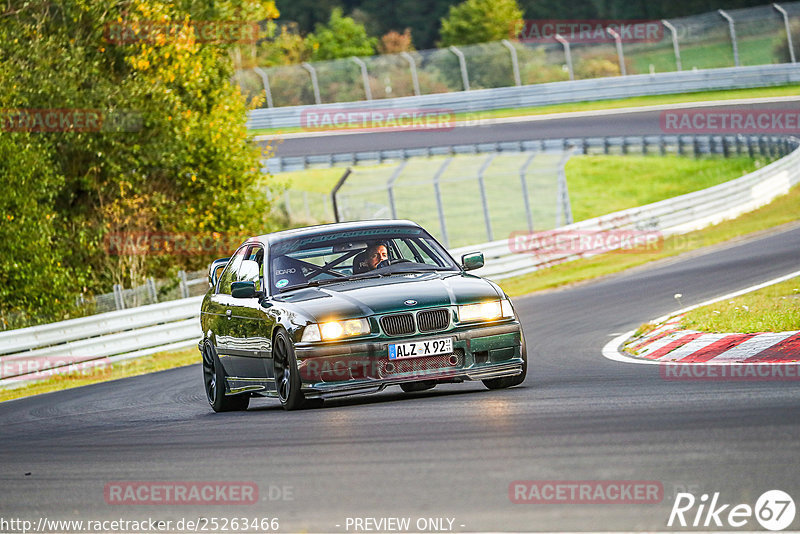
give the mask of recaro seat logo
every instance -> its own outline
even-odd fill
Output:
[[[702,494],[698,500],[692,493],[679,493],[676,497],[666,526],[697,527],[724,527],[741,528],[745,526],[754,527],[750,522],[753,517],[762,528],[772,531],[784,530],[791,525],[795,517],[795,504],[791,496],[780,490],[769,490],[761,495],[756,501],[754,506],[745,503],[734,505],[720,502],[720,493],[716,492],[709,498],[709,494]]]

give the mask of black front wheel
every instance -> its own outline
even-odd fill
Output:
[[[522,371],[519,375],[482,380],[483,383],[489,390],[509,388],[523,383],[527,374],[527,352],[524,334],[520,332],[521,338],[520,351],[523,363],[522,364]]]
[[[281,328],[275,336],[273,348],[274,355],[276,388],[280,402],[285,410],[296,410],[303,406],[305,399],[301,389],[301,382],[298,370],[293,344],[286,331]]]
[[[426,381],[414,382],[410,382],[399,384],[402,390],[407,393],[423,391],[434,388],[437,383],[435,380],[430,380]]]
[[[230,396],[225,395],[226,383],[224,370],[215,351],[208,342],[203,347],[202,355],[203,363],[202,365],[205,390],[209,404],[215,412],[235,411],[246,410],[249,404],[250,397],[249,394],[245,394]]]

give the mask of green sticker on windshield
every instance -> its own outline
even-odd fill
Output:
[[[277,288],[282,288],[288,285],[289,282],[288,279],[280,279],[275,284]]]

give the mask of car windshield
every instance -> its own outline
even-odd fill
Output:
[[[421,228],[400,226],[396,227],[379,227],[345,230],[331,232],[322,230],[318,234],[290,237],[273,243],[270,248],[270,285],[274,293],[299,287],[318,285],[356,278],[393,275],[401,273],[439,271],[455,271],[459,268],[439,243]]]

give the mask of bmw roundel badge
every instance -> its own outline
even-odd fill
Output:
[[[404,304],[408,306],[413,306],[417,304],[417,301],[412,299],[409,299],[404,301]]]

